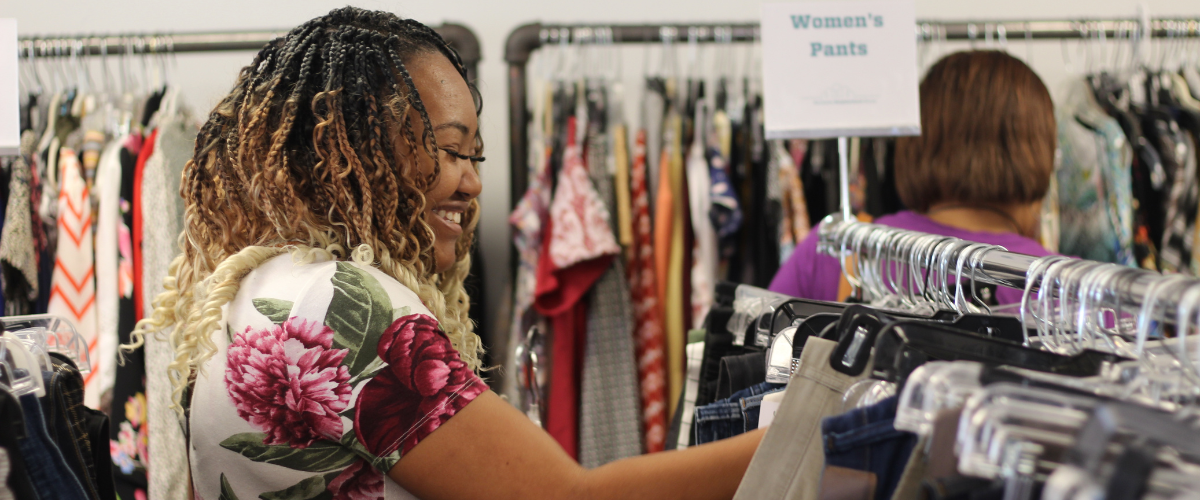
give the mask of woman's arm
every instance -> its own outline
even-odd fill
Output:
[[[410,492],[425,500],[458,499],[627,499],[727,499],[733,497],[765,430],[761,429],[741,436],[683,450],[664,452],[622,460],[588,471],[568,456],[550,436],[494,393],[487,390],[415,447],[391,469],[389,476]]]

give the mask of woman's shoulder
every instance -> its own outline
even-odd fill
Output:
[[[239,293],[238,302],[248,301],[257,306],[268,301],[276,303],[276,308],[290,304],[289,312],[310,317],[314,315],[329,314],[331,309],[350,307],[356,309],[399,309],[406,308],[415,313],[430,314],[415,291],[375,267],[354,262],[321,259],[314,261],[299,261],[289,253],[268,260],[243,279]]]

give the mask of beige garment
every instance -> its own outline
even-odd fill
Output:
[[[634,233],[632,219],[630,183],[630,165],[626,126],[622,124],[617,124],[612,129],[615,164],[614,186],[616,206],[619,244],[626,250],[627,254],[632,251],[634,243]]]
[[[835,415],[841,412],[843,394],[849,387],[869,374],[873,366],[873,356],[860,376],[850,376],[833,370],[829,360],[837,342],[809,336],[802,353],[800,366],[789,383],[785,397],[772,424],[763,438],[739,487],[734,500],[765,499],[818,500],[820,481],[824,465],[824,458],[820,424],[822,418]]]
[[[892,496],[890,500],[918,500],[923,494],[921,486],[927,470],[927,457],[925,452],[930,440],[926,437],[921,437],[916,444]]]
[[[158,128],[154,150],[146,162],[142,181],[143,223],[147,229],[143,243],[143,299],[146,312],[152,311],[151,301],[165,290],[164,283],[171,262],[180,252],[177,239],[184,226],[184,203],[179,195],[184,166],[192,157],[196,132],[195,124],[187,110],[178,108],[178,91],[171,89],[156,117]],[[169,329],[156,336],[147,336],[145,346],[147,415],[150,432],[148,449],[152,465],[148,468],[149,482],[148,497],[157,500],[185,500],[189,498],[187,446],[182,423],[177,412],[171,408],[173,401],[173,386],[168,375],[168,367],[175,357],[174,350],[167,340],[170,334]]]

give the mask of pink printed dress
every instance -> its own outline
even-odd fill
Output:
[[[288,254],[270,260],[244,278],[238,294],[227,307],[220,332],[212,335],[219,351],[204,364],[193,389],[190,414],[191,472],[197,497],[206,500],[274,500],[415,498],[387,477],[387,472],[417,444],[488,388],[467,366],[414,292],[375,268],[344,262],[295,263]]]

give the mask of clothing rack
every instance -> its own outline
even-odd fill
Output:
[[[964,270],[975,282],[1024,289],[1027,284],[1027,273],[1039,258],[1033,256],[1000,250],[990,250],[978,259],[978,265],[971,269]],[[1127,281],[1124,288],[1113,290],[1121,304],[1130,308],[1141,308],[1150,291],[1151,285],[1163,278],[1163,274],[1147,270],[1124,267],[1113,263],[1110,267],[1126,269],[1136,275]],[[837,232],[835,228],[847,224],[837,215],[833,215],[822,223],[818,248],[827,255],[840,258],[841,250],[827,250],[836,246],[834,236]],[[1179,307],[1184,293],[1188,287],[1166,287],[1156,299],[1160,309],[1170,311]],[[912,234],[924,234],[883,226],[878,226],[894,232]],[[948,257],[951,262],[955,261],[964,249],[960,249]],[[851,220],[852,225],[862,225],[867,224]],[[853,255],[853,249],[846,249],[846,255]],[[1189,278],[1194,283],[1200,283],[1199,279]],[[1037,291],[1039,287],[1035,284],[1032,291]]]
[[[160,54],[235,51],[256,51],[275,38],[286,34],[288,30],[255,30],[254,31],[135,34],[113,34],[64,36],[58,35],[21,37],[18,42],[19,55],[23,58],[55,57],[117,55],[129,53],[136,54]],[[477,80],[481,50],[479,40],[471,29],[461,24],[445,23],[434,28],[459,55],[471,80]]]
[[[746,42],[759,40],[759,27],[757,23],[631,25],[582,24],[578,25],[547,25],[532,23],[517,27],[508,37],[505,48],[505,60],[508,65],[510,137],[510,203],[514,208],[527,189],[528,137],[527,127],[531,119],[527,106],[527,66],[532,52],[548,44],[585,43],[617,44],[671,42]],[[932,41],[952,40],[965,41],[1080,39],[1096,37],[1128,38],[1142,33],[1154,38],[1200,37],[1200,19],[1186,18],[1165,18],[1150,20],[1126,19],[1104,20],[980,21],[918,21],[914,33],[920,40]]]

